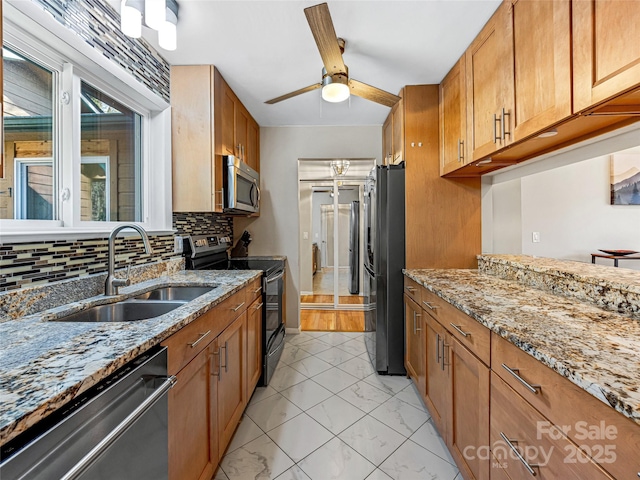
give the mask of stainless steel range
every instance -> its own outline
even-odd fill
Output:
[[[228,236],[214,235],[197,235],[184,237],[184,253],[186,261],[186,268],[190,270],[263,270],[262,288],[262,300],[265,307],[263,311],[262,351],[263,361],[262,376],[258,385],[266,386],[269,382],[279,361],[284,346],[285,330],[283,319],[283,302],[285,261],[259,257],[237,258],[229,259],[227,251],[231,246],[231,241]]]

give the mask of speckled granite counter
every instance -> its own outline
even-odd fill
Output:
[[[584,303],[558,296],[515,282],[480,273],[475,270],[406,270],[405,274],[490,329],[506,339],[605,403],[640,424],[640,321]]]
[[[480,272],[496,276],[508,280],[513,280],[535,288],[545,290],[551,293],[592,303],[596,306],[640,319],[640,271],[568,260],[563,260],[522,255],[492,254],[478,255],[478,268]]]
[[[159,343],[261,275],[261,271],[181,271],[120,289],[121,295],[114,297],[97,296],[15,320],[0,322],[0,446],[19,434],[147,349]],[[97,304],[109,303],[166,285],[189,285],[218,286],[210,292],[162,316],[142,321],[110,323],[72,323],[49,321]]]

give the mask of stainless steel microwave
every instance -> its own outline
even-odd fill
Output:
[[[224,201],[223,210],[226,213],[251,214],[259,211],[260,193],[260,180],[259,173],[254,170],[237,157],[233,156],[223,156],[223,203]]]

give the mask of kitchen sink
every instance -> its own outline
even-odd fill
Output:
[[[54,320],[62,322],[127,322],[144,320],[160,316],[173,310],[185,304],[187,301],[149,301],[143,302],[127,301],[110,304],[91,307],[91,308]]]
[[[138,300],[175,301],[190,301],[213,290],[215,287],[182,286],[174,286],[172,287],[164,287],[155,289],[141,295],[133,297]]]

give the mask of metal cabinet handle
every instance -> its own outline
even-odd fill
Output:
[[[245,305],[245,302],[240,303],[237,307],[233,308],[231,308],[232,311],[237,312],[241,307]]]
[[[499,119],[496,113],[493,116],[493,144],[498,143],[496,142],[502,138],[498,135],[496,124],[500,121],[500,117]]]
[[[193,342],[188,343],[188,345],[192,348],[193,348],[199,343],[207,336],[211,333],[211,330],[206,331],[208,332],[202,333],[201,333],[198,339]]]
[[[436,334],[436,354],[437,358],[436,358],[438,365],[440,362],[440,335],[438,334]]]
[[[510,117],[510,113],[505,110],[505,108],[502,108],[501,119],[501,137],[502,141],[505,141],[505,137],[506,135],[510,136],[512,132],[506,131],[506,124],[505,117]]]
[[[451,326],[462,335],[466,338],[467,337],[471,335],[472,334],[468,332],[464,332],[461,328],[461,326],[450,323]]]
[[[416,323],[416,319],[417,317],[421,317],[422,315],[416,312],[414,312],[414,333],[417,334],[417,332],[421,331],[422,330],[421,328],[417,328]]]
[[[63,480],[74,480],[78,478],[114,443],[144,414],[151,408],[173,387],[177,380],[175,376],[170,376],[165,379],[163,383],[117,426],[110,432],[74,466],[60,479]]]
[[[449,348],[450,346],[450,344],[446,344],[443,337],[442,348],[442,362],[441,367],[442,365],[442,370],[445,370],[445,366],[449,366],[450,364],[445,361],[446,358],[445,353],[445,348]]]
[[[262,287],[260,287],[255,290],[252,292],[255,294],[259,293],[262,289]]]
[[[404,288],[411,293],[415,292],[416,290],[416,288],[415,287],[407,286]]]
[[[262,308],[263,304],[262,302],[260,303],[254,307],[256,311],[257,310],[258,310]]]
[[[218,372],[216,373],[212,373],[212,376],[217,376],[219,381],[221,376],[221,374],[220,376],[222,366],[221,363],[221,349],[224,347],[219,347],[218,350],[213,354],[218,356]]]
[[[225,343],[224,347],[225,353],[225,366],[224,364],[225,373],[228,373],[228,343],[226,340]]]
[[[430,309],[433,310],[435,310],[439,308],[439,307],[430,303],[426,301],[421,302]]]
[[[519,443],[515,440],[508,439],[506,435],[502,432],[500,432],[500,435],[527,470],[532,476],[537,476],[537,474],[533,468],[539,468],[539,465],[533,465],[529,464],[526,460],[520,453],[514,445],[514,443]]]
[[[460,162],[464,162],[464,141],[460,139],[458,141],[458,161]]]
[[[534,394],[538,394],[541,389],[541,385],[533,385],[529,383],[525,380],[519,375],[519,369],[513,369],[507,366],[506,364],[502,363],[502,367],[507,371],[514,377],[524,386],[531,392]]]

